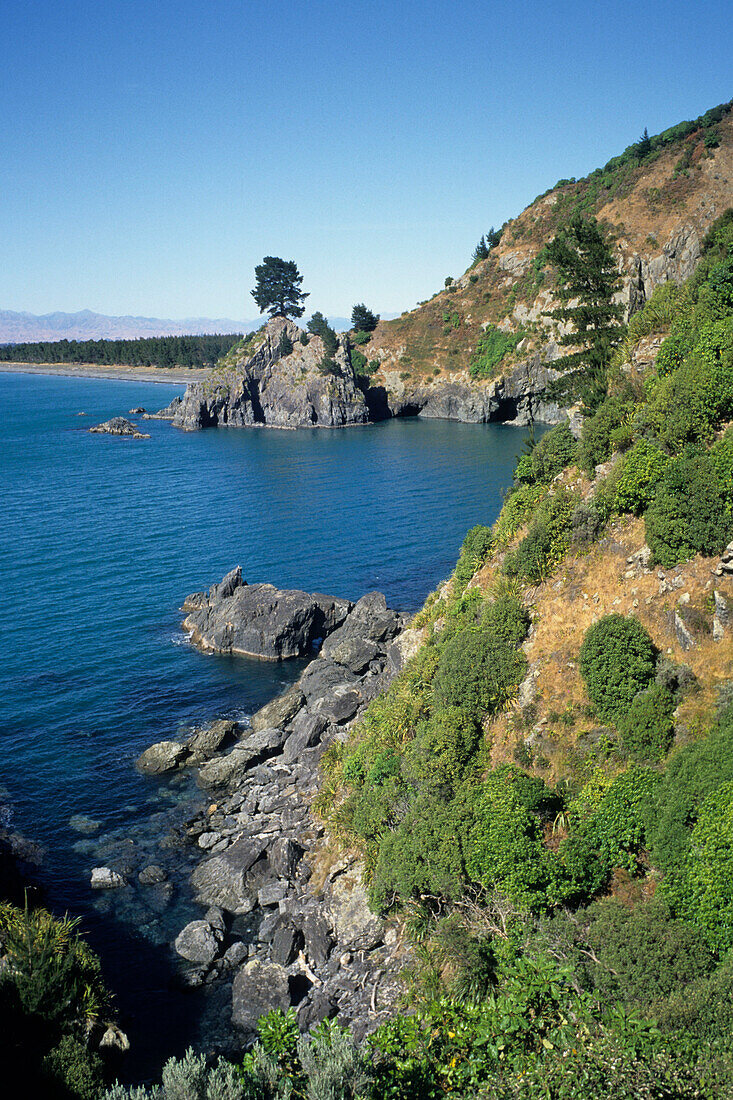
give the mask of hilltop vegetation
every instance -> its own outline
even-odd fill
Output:
[[[436,370],[480,379],[491,378],[538,351],[544,352],[561,331],[545,314],[558,306],[554,270],[547,262],[546,245],[578,215],[595,218],[611,233],[624,276],[623,305],[636,309],[661,281],[684,279],[698,244],[718,212],[729,205],[733,175],[733,116],[728,102],[691,121],[678,124],[657,135],[640,140],[583,179],[564,179],[535,199],[519,216],[506,223],[491,239],[492,247],[476,248],[472,264],[459,279],[447,278],[445,288],[398,319],[380,323],[366,352],[369,358],[381,360],[382,370],[406,375],[408,384],[431,379]],[[642,287],[638,287],[639,260],[642,266]]]
[[[212,367],[243,338],[238,335],[175,336],[139,338],[132,340],[65,340],[0,346],[0,362],[47,363],[75,363],[169,368],[179,367],[204,369]]]

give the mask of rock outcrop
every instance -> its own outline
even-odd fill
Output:
[[[337,1016],[361,1035],[384,1021],[401,991],[400,973],[408,958],[395,929],[370,910],[360,864],[352,854],[333,860],[323,825],[311,815],[309,804],[318,789],[318,768],[322,754],[334,740],[344,738],[369,701],[389,685],[412,650],[417,632],[405,628],[406,617],[389,609],[382,594],[370,593],[357,602],[327,639],[320,655],[311,661],[295,686],[257,713],[229,753],[217,753],[199,771],[199,784],[211,791],[215,801],[181,826],[181,837],[206,853],[192,874],[192,886],[201,905],[208,908],[201,920],[188,924],[176,941],[176,951],[190,963],[181,980],[189,987],[214,982],[232,983],[232,1022],[246,1042],[254,1038],[257,1017],[271,1008],[295,1006],[303,1030],[322,1018]]]
[[[127,436],[137,439],[149,439],[150,435],[140,432],[135,424],[123,417],[118,416],[99,424],[88,429],[90,433],[108,434],[118,436]]]
[[[172,416],[173,425],[190,431],[213,426],[247,427],[261,425],[283,428],[312,427],[335,427],[367,423],[369,415],[364,395],[357,385],[345,342],[341,340],[332,358],[333,368],[325,372],[321,365],[326,353],[321,337],[307,334],[291,321],[281,317],[275,317],[258,333],[244,342],[241,352],[231,352],[229,365],[216,368],[207,380],[189,385],[182,401]]]
[[[307,655],[311,651],[316,640],[327,636],[342,624],[353,607],[350,601],[294,590],[280,590],[269,584],[247,584],[238,566],[207,591],[193,594],[186,598],[182,609],[188,613],[183,625],[196,645],[207,650],[278,660]]]

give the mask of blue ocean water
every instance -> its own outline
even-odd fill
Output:
[[[403,419],[344,431],[215,430],[185,435],[164,422],[145,422],[150,441],[88,434],[88,426],[141,405],[156,410],[183,390],[178,386],[0,373],[1,445],[0,587],[5,637],[0,673],[1,777],[19,829],[44,845],[47,854],[40,875],[51,908],[82,914],[133,1042],[138,1075],[200,1035],[201,1004],[168,989],[172,960],[165,944],[195,912],[173,864],[184,857],[157,847],[171,815],[196,795],[187,782],[162,785],[137,775],[132,762],[147,745],[217,717],[250,714],[298,676],[299,666],[202,655],[188,645],[180,629],[180,604],[187,593],[206,587],[238,563],[247,579],[355,598],[377,587],[396,608],[413,611],[451,570],[466,529],[495,519],[524,435],[522,429]],[[135,843],[149,861],[164,862],[177,886],[175,898],[142,908],[138,897],[94,895],[89,887],[89,868]],[[92,838],[74,831],[69,820],[80,813],[100,822]]]

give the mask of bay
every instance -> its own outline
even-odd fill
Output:
[[[193,796],[190,783],[159,784],[136,774],[133,761],[146,746],[218,717],[249,715],[296,678],[303,666],[206,656],[190,647],[180,629],[180,602],[240,563],[246,579],[354,598],[378,588],[395,608],[414,612],[452,568],[467,528],[496,519],[525,431],[517,428],[407,419],[345,430],[213,430],[185,435],[164,422],[143,421],[150,441],[88,434],[88,426],[138,406],[161,407],[183,390],[181,386],[0,373],[0,500],[0,577],[5,642],[0,670],[0,760],[13,826],[43,845],[47,853],[39,875],[52,910],[80,914],[102,962],[135,1050],[133,1077],[152,1073],[165,1055],[202,1040],[206,1007],[169,990],[173,959],[167,943],[195,911],[180,871],[173,902],[142,914],[136,902],[94,895],[88,886],[91,865],[133,841],[151,862],[163,858],[156,847],[173,811]],[[78,834],[68,823],[77,814],[100,822],[93,838]],[[215,1005],[208,1012],[209,1024],[221,1007]]]

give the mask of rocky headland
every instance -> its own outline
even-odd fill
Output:
[[[174,774],[179,768],[196,767],[198,785],[207,793],[208,805],[178,825],[179,841],[202,853],[190,880],[203,914],[182,928],[174,943],[182,964],[181,982],[191,988],[218,983],[231,984],[232,1023],[245,1041],[253,1039],[258,1017],[272,1008],[296,1007],[302,1029],[325,1017],[337,1017],[363,1034],[385,1019],[400,993],[399,973],[409,956],[396,928],[370,911],[358,859],[353,853],[334,853],[332,840],[309,806],[318,789],[318,765],[327,746],[344,737],[370,701],[387,688],[419,642],[419,633],[406,627],[407,617],[388,608],[383,594],[369,592],[356,603],[244,584],[237,568],[207,593],[187,600],[236,614],[232,636],[243,637],[252,630],[264,657],[293,650],[311,645],[309,628],[300,623],[292,638],[283,628],[283,613],[293,609],[292,596],[310,599],[309,613],[326,640],[294,686],[257,712],[248,725],[223,720],[196,732],[186,742],[166,741],[150,747],[137,762],[147,774]],[[268,619],[263,601],[264,588],[275,594]],[[324,605],[331,618],[324,623]]]
[[[264,328],[235,348],[205,381],[189,386],[173,418],[173,425],[188,430],[217,426],[247,427],[261,425],[282,428],[343,426],[366,423],[370,418],[364,394],[357,384],[343,337],[332,357],[333,369],[324,372],[325,347],[320,336],[306,333],[291,321],[277,315]]]

